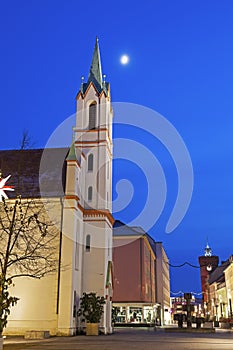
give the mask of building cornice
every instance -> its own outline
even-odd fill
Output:
[[[65,200],[69,200],[72,199],[77,201],[78,202],[79,201],[79,197],[76,195],[65,195],[64,198]]]
[[[83,208],[80,203],[78,203],[78,207],[83,214],[85,222],[86,220],[87,222],[88,218],[103,217],[108,219],[111,225],[113,225],[115,221],[115,220],[112,215],[108,210],[88,209]],[[92,219],[91,221],[93,221]]]

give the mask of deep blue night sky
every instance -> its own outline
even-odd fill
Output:
[[[232,183],[233,163],[233,6],[232,0],[149,0],[142,3],[124,0],[113,2],[106,1],[52,0],[13,0],[1,3],[0,22],[1,44],[0,67],[1,125],[0,149],[18,148],[23,130],[27,128],[36,148],[43,147],[51,133],[62,121],[75,112],[75,97],[80,85],[82,74],[87,79],[96,35],[99,37],[103,70],[111,84],[113,102],[129,102],[149,107],[158,112],[171,122],[183,139],[192,159],[194,175],[194,188],[191,203],[187,213],[180,225],[170,234],[165,234],[165,228],[177,194],[177,179],[175,167],[169,154],[160,143],[149,136],[123,127],[114,129],[114,136],[135,139],[153,152],[159,160],[166,176],[168,192],[165,207],[160,217],[149,233],[156,239],[163,242],[171,263],[177,265],[187,261],[197,266],[197,256],[203,253],[207,238],[214,254],[219,255],[221,260],[227,259],[233,252],[232,244],[233,222],[233,187]],[[127,223],[140,211],[147,194],[147,185],[145,175],[136,165],[117,160],[114,164],[114,185],[121,178],[128,178],[134,186],[134,197],[126,209],[115,216]],[[199,270],[190,267],[171,269],[171,291],[200,291]],[[122,66],[119,60],[124,52],[130,56],[130,64]]]

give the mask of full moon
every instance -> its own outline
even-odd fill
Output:
[[[128,64],[129,60],[129,56],[127,55],[122,55],[120,59],[121,64],[125,65]]]

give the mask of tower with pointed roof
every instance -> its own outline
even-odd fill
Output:
[[[102,73],[101,62],[98,38],[96,40],[93,56],[87,82],[82,82],[80,89],[77,95],[77,110],[75,134],[75,145],[77,150],[85,157],[87,166],[85,173],[85,190],[82,194],[82,198],[85,209],[103,210],[111,213],[112,183],[112,119],[113,115],[112,111],[110,93],[110,84],[103,80]]]
[[[204,250],[204,255],[198,257],[200,268],[201,283],[202,291],[202,297],[204,304],[207,300],[207,291],[206,287],[208,279],[210,274],[218,265],[219,261],[219,257],[214,255],[212,255],[212,250],[207,242],[206,246]]]
[[[64,271],[61,277],[61,286],[70,286],[76,299],[80,299],[83,292],[95,292],[100,296],[104,296],[106,300],[103,316],[101,322],[101,329],[106,333],[111,333],[111,311],[112,285],[111,281],[112,251],[112,227],[113,223],[112,210],[112,113],[110,94],[110,85],[103,80],[98,38],[97,37],[88,78],[86,82],[82,79],[81,87],[77,95],[76,125],[74,129],[74,139],[66,160],[67,165],[63,231],[79,246],[76,258],[68,262],[77,265],[72,274]],[[61,297],[61,306],[60,329],[64,329],[69,322],[69,316],[64,312],[67,308],[67,299]],[[63,251],[67,252],[71,243],[68,238],[63,243]],[[69,302],[72,303],[72,295]]]

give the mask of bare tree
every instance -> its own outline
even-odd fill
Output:
[[[32,137],[30,135],[28,130],[24,129],[22,135],[22,137],[20,141],[20,150],[30,149],[34,147],[35,143],[34,141],[33,143]]]
[[[35,278],[40,278],[57,270],[58,244],[59,236],[58,231],[47,215],[43,204],[40,200],[26,199],[21,199],[19,196],[17,199],[0,202],[0,337],[7,322],[7,318],[10,312],[10,308],[15,305],[18,299],[17,297],[10,296],[8,289],[14,279],[24,276]]]

